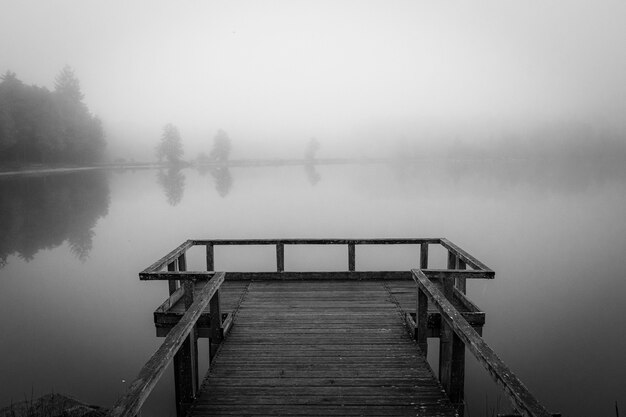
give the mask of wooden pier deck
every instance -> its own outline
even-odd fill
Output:
[[[384,416],[463,416],[465,410],[464,395],[465,352],[470,352],[503,390],[520,417],[554,417],[535,398],[481,337],[486,315],[466,297],[466,279],[494,279],[494,271],[445,238],[403,238],[399,239],[354,239],[188,240],[140,273],[140,280],[168,280],[169,298],[153,313],[158,336],[166,338],[110,412],[111,417],[135,417],[170,363],[174,368],[177,417],[286,415],[301,416],[353,415]],[[276,248],[276,272],[215,272],[213,247],[218,245],[270,245]],[[347,245],[347,271],[319,272],[285,271],[285,245]],[[417,247],[416,266],[408,271],[357,271],[356,248],[361,245],[412,245]],[[205,246],[206,270],[187,271],[186,251],[195,246]],[[198,338],[209,339],[209,371],[203,380],[198,374]],[[438,245],[448,252],[446,268],[429,269],[429,246]],[[439,338],[438,371],[436,376],[427,361],[428,338]]]
[[[209,372],[189,412],[188,416],[281,415],[455,416],[456,412],[429,366],[405,328],[401,312],[383,282],[361,282],[353,281],[277,281],[250,282],[233,323],[233,328],[214,359]]]

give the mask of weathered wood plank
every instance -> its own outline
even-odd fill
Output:
[[[190,416],[221,415],[416,415],[430,415],[453,416],[455,411],[419,350],[403,328],[398,308],[381,282],[324,282],[319,289],[316,282],[254,281],[250,285],[237,313],[232,330],[213,362],[196,401],[190,410]],[[365,289],[361,294],[358,289],[362,283]],[[290,289],[285,292],[280,289],[286,286]]]

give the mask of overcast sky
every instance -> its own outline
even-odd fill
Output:
[[[333,1],[224,1],[0,0],[0,72],[14,70],[25,83],[53,87],[55,74],[66,64],[72,66],[81,82],[87,105],[111,127],[148,128],[158,132],[166,122],[173,122],[190,135],[214,132],[217,128],[261,138],[295,136],[340,137],[358,134],[367,130],[395,129],[409,135],[412,129],[427,126],[498,126],[564,119],[600,124],[617,124],[626,111],[626,1],[553,0],[533,1]]]

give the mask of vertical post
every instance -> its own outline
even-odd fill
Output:
[[[284,270],[284,244],[282,243],[277,243],[276,246],[277,272],[283,272]]]
[[[210,336],[209,340],[210,346],[209,359],[209,363],[212,361],[223,338],[222,327],[222,316],[220,306],[220,291],[218,289],[210,301]]]
[[[349,243],[348,246],[348,267],[349,271],[355,271],[355,244],[353,243]]]
[[[456,281],[456,286],[458,290],[464,294],[466,294],[466,278],[457,278]],[[465,270],[466,268],[466,262],[458,257],[458,263],[457,268],[460,270]]]
[[[175,292],[178,287],[178,281],[176,280],[168,280],[169,292],[170,296]],[[174,260],[167,265],[167,270],[171,272],[176,271],[176,260]]]
[[[448,260],[447,269],[456,269],[457,261],[457,257],[455,253],[451,251],[448,251]]]
[[[447,390],[450,400],[457,409],[458,417],[463,417],[464,411],[464,382],[465,360],[465,346],[462,340],[454,332],[452,339],[452,360],[450,381]]]
[[[213,243],[207,243],[206,246],[206,259],[207,271],[214,271],[214,247]]]
[[[442,319],[440,329],[439,375],[440,381],[445,391],[449,393],[452,374],[453,340],[454,330]],[[454,282],[452,278],[442,278],[443,293],[447,300],[451,300],[452,298]]]
[[[198,388],[198,368],[197,345],[197,333],[194,327],[174,357],[175,390],[177,409],[177,415],[181,417],[185,415],[190,405],[194,398]],[[184,290],[183,301],[187,310],[193,302],[194,281],[188,280],[184,280],[183,285]],[[177,258],[178,268],[179,271],[186,271],[186,261],[185,252]]]
[[[428,322],[428,300],[427,296],[423,290],[418,287],[417,302],[416,310],[417,332],[416,336],[417,338],[417,343],[424,356],[426,357],[428,348],[427,340]]]
[[[423,269],[427,269],[428,267],[428,252],[429,244],[427,243],[422,243],[420,249],[420,268]]]

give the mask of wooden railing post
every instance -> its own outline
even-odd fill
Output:
[[[428,248],[429,244],[427,243],[422,243],[420,246],[420,268],[423,269],[427,269],[428,267]]]
[[[207,271],[214,271],[214,245],[211,243],[207,243],[206,246],[206,259]]]
[[[417,332],[416,339],[419,347],[425,357],[427,356],[428,346],[427,342],[428,320],[428,299],[426,293],[422,289],[418,287],[418,293],[416,310]]]
[[[349,242],[348,247],[348,270],[351,271],[355,271],[355,244]]]
[[[442,321],[440,328],[440,336],[439,369],[439,379],[445,391],[448,392],[449,388],[451,375],[453,338],[453,331],[449,325]],[[442,278],[442,291],[446,299],[451,300],[453,293],[453,284],[454,282],[452,278]]]
[[[179,280],[168,280],[169,292],[170,297],[177,289],[179,284]],[[167,265],[167,269],[168,271],[173,272],[177,270],[176,260],[174,260]]]
[[[464,382],[465,360],[465,348],[464,344],[448,323],[442,320],[441,324],[440,339],[439,378],[444,389],[447,393],[451,401],[457,409],[458,416],[462,417],[464,412]],[[442,284],[443,294],[448,301],[452,302],[454,295],[455,279],[451,278],[442,278]],[[457,257],[454,253],[449,252],[448,261],[448,269],[456,269]]]
[[[282,243],[277,243],[276,246],[277,272],[283,272],[284,270],[284,244]]]
[[[212,361],[223,339],[222,326],[222,317],[220,305],[220,291],[218,290],[211,299],[210,304],[210,333],[209,342],[210,346],[209,353],[209,361]]]
[[[197,336],[195,325],[174,357],[175,392],[177,411],[178,417],[184,416],[193,400],[198,389],[199,384],[198,371]],[[183,298],[186,310],[193,304],[195,282],[192,280],[185,280],[183,284],[184,291]],[[186,271],[186,257],[184,252],[177,259],[179,271]]]
[[[456,281],[456,286],[458,290],[464,294],[466,294],[466,278],[457,278]],[[466,262],[458,257],[458,263],[457,268],[460,270],[465,270],[466,268]]]
[[[458,417],[463,417],[464,413],[464,387],[465,365],[465,345],[458,335],[452,331],[453,334],[452,341],[451,373],[449,385],[447,391],[450,399],[457,409]]]

